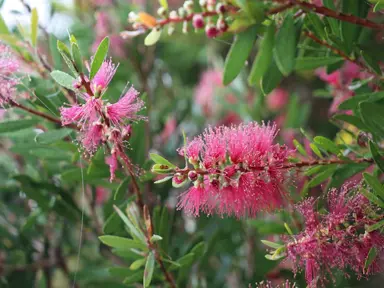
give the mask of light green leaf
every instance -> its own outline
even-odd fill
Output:
[[[18,120],[12,120],[0,122],[0,133],[4,133],[13,132],[27,128],[35,126],[39,121],[39,119],[22,119]]]
[[[372,157],[379,168],[383,173],[384,171],[384,162],[383,157],[379,152],[377,146],[371,141],[369,141],[369,145],[370,151],[372,155]]]
[[[144,40],[144,44],[147,46],[151,46],[155,44],[159,41],[159,40],[161,36],[162,30],[163,29],[153,28],[151,32],[148,34]]]
[[[204,241],[197,243],[191,250],[191,254],[192,252],[195,256],[195,259],[196,261],[200,259],[205,254],[206,246],[204,242]]]
[[[70,135],[73,130],[71,129],[65,128],[60,129],[47,131],[43,133],[38,134],[35,138],[35,141],[40,144],[50,144],[58,141]]]
[[[73,62],[74,62],[78,72],[83,72],[83,67],[82,56],[79,48],[77,43],[71,43],[71,53]]]
[[[111,247],[119,249],[136,249],[147,250],[147,246],[137,241],[130,239],[117,236],[108,235],[104,235],[99,237],[100,241],[104,244]]]
[[[56,70],[52,71],[51,74],[50,74],[54,80],[59,84],[64,87],[71,90],[74,90],[73,83],[75,82],[75,78],[74,78],[70,75],[64,72]]]
[[[376,196],[376,195],[365,189],[361,189],[358,191],[372,203],[377,205],[378,206],[382,208],[384,208],[384,202]]]
[[[176,261],[180,266],[174,265],[173,263],[169,268],[169,270],[173,270],[179,268],[181,265],[183,268],[183,266],[187,267],[191,265],[194,262],[195,256],[193,253],[189,253],[180,258]]]
[[[308,182],[308,187],[310,188],[315,187],[322,183],[330,177],[335,171],[337,167],[333,166],[329,166],[328,169],[320,173],[313,178]]]
[[[293,235],[293,233],[291,229],[287,223],[284,223],[284,226],[287,231],[289,235]]]
[[[275,26],[272,22],[268,27],[261,42],[259,51],[253,63],[251,71],[248,80],[249,85],[261,84],[259,82],[268,69],[271,64],[273,56],[274,37],[275,31]]]
[[[146,243],[146,239],[143,233],[134,226],[134,225],[122,211],[115,205],[113,205],[114,210],[115,210],[123,221],[127,226],[129,230],[133,237],[135,237],[145,244]]]
[[[310,143],[310,147],[315,154],[320,158],[323,158],[323,156],[320,151],[318,147],[315,143]]]
[[[257,36],[257,32],[258,26],[252,26],[246,30],[236,35],[233,43],[230,50],[227,55],[224,68],[223,82],[224,86],[230,84],[237,76],[240,72],[244,65],[251,51]]]
[[[314,137],[314,142],[322,148],[327,151],[332,153],[336,155],[340,153],[340,150],[334,142],[327,138],[322,136],[318,136]]]
[[[155,181],[154,184],[157,184],[164,183],[173,178],[173,175],[169,176],[167,176],[162,179]]]
[[[135,261],[131,264],[129,268],[132,270],[137,270],[143,266],[144,266],[144,265],[146,262],[146,258],[143,258],[139,259]]]
[[[301,154],[304,156],[308,156],[306,150],[305,152],[305,148],[295,139],[294,138],[293,143],[295,147],[300,153]]]
[[[169,168],[175,168],[176,166],[163,157],[159,155],[154,153],[150,153],[149,155],[151,160],[155,162],[157,164],[159,164],[167,166]]]
[[[115,194],[114,195],[114,200],[118,200],[119,199],[121,200],[125,198],[127,194],[128,190],[128,186],[130,179],[130,177],[127,177],[122,181],[116,190]]]
[[[378,254],[378,251],[376,247],[371,247],[371,248],[367,256],[364,267],[364,270],[367,271],[369,267],[373,262],[376,258]]]
[[[284,20],[282,25],[276,36],[275,42],[274,53],[276,63],[279,69],[284,76],[288,76],[293,70],[295,65],[295,61],[296,47],[297,46],[296,39],[296,33],[294,23],[293,14],[289,13]]]
[[[168,8],[168,4],[167,0],[159,0],[160,5],[165,9],[167,10]]]
[[[35,47],[37,42],[38,30],[38,13],[36,8],[33,8],[31,12],[31,42],[33,47]]]
[[[92,80],[93,78],[99,70],[108,53],[109,48],[109,44],[110,42],[108,37],[105,37],[101,42],[98,47],[96,52],[92,60],[90,72],[90,79]]]
[[[71,54],[68,48],[64,43],[59,40],[57,40],[57,48],[59,52],[64,60],[68,67],[74,75],[77,75],[78,73],[73,63],[71,58]]]
[[[272,248],[277,249],[284,246],[284,245],[277,243],[266,240],[261,240],[262,243],[267,246]]]
[[[10,33],[8,28],[2,16],[0,14],[0,34],[9,35]]]
[[[366,231],[371,232],[379,229],[383,227],[384,225],[384,220],[382,220],[370,226],[366,229]]]
[[[144,287],[149,287],[150,284],[152,280],[154,270],[155,262],[155,257],[153,252],[152,251],[148,254],[147,258],[144,271],[143,284]]]

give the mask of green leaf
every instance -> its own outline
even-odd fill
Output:
[[[328,187],[337,188],[338,188],[343,184],[350,178],[358,173],[359,173],[365,170],[369,165],[368,163],[351,163],[343,165],[339,166],[333,175],[329,184]]]
[[[8,28],[2,16],[0,14],[0,34],[9,35],[10,33]]]
[[[111,247],[119,249],[136,249],[147,250],[147,246],[142,243],[139,242],[131,239],[115,236],[109,235],[99,236],[100,241],[104,244]]]
[[[367,52],[365,51],[361,51],[361,54],[365,62],[369,68],[377,74],[379,75],[383,75],[382,74],[381,68],[378,61]]]
[[[300,153],[301,154],[304,156],[308,156],[307,153],[302,145],[295,139],[294,138],[293,143],[295,147]]]
[[[31,11],[31,42],[33,47],[35,47],[37,42],[38,30],[38,13],[36,8],[33,8]]]
[[[54,80],[60,85],[68,89],[73,90],[74,90],[73,84],[75,80],[72,76],[64,72],[56,70],[52,71],[51,74],[50,74]]]
[[[382,220],[370,226],[366,229],[366,231],[371,232],[379,229],[384,226],[384,220]]]
[[[375,195],[369,191],[365,189],[361,189],[358,191],[372,203],[377,205],[378,206],[382,208],[384,208],[384,202]]]
[[[381,100],[384,99],[384,92],[374,92],[376,93],[357,94],[340,104],[338,108],[342,110],[354,110],[358,108],[359,103],[364,102],[362,101],[372,102],[376,102]]]
[[[132,274],[126,278],[124,279],[123,283],[126,285],[135,284],[140,281],[143,277],[143,269]]]
[[[35,138],[35,141],[40,144],[50,144],[58,141],[70,135],[73,130],[71,129],[65,128],[60,129],[47,131],[43,133],[38,134]]]
[[[191,265],[194,262],[195,256],[193,253],[189,253],[180,258],[176,261],[180,266],[178,266],[173,264],[169,267],[169,270],[173,270],[179,268],[181,266],[182,267],[187,267]]]
[[[57,40],[55,36],[51,34],[49,36],[49,44],[50,54],[52,58],[54,66],[56,69],[61,70],[62,68],[62,64],[60,54],[57,48]]]
[[[135,261],[131,264],[129,268],[132,270],[137,270],[143,266],[146,262],[146,258],[143,258],[139,259]]]
[[[154,184],[158,184],[166,182],[174,177],[173,176],[172,174],[171,176],[167,176],[161,179],[154,182]]]
[[[163,207],[161,213],[160,221],[160,225],[158,226],[158,230],[157,234],[161,235],[163,237],[163,241],[160,242],[159,245],[162,249],[163,250],[166,252],[168,251],[169,238],[170,230],[170,225],[172,225],[171,218],[167,207]],[[156,220],[155,217],[154,220]]]
[[[336,155],[340,153],[340,150],[334,142],[327,138],[322,136],[318,136],[314,137],[314,142],[322,148],[327,151],[332,153]]]
[[[78,73],[77,69],[75,68],[74,64],[71,59],[71,54],[68,48],[64,43],[59,40],[57,40],[57,48],[59,52],[64,60],[68,67],[74,75],[77,75]]]
[[[284,246],[284,245],[277,243],[266,240],[261,240],[262,243],[267,246],[275,249],[279,249],[279,248]]]
[[[91,81],[93,78],[99,70],[102,65],[102,64],[106,57],[109,49],[109,42],[110,42],[108,37],[105,37],[101,42],[98,47],[96,52],[91,63],[90,76]]]
[[[143,284],[144,287],[149,287],[150,284],[152,280],[154,270],[155,262],[155,257],[153,252],[152,251],[148,254],[147,258],[144,271]]]
[[[262,76],[261,81],[261,89],[264,95],[266,95],[273,91],[279,84],[283,78],[283,75],[278,68],[276,64],[276,61],[273,59],[271,64],[266,73]]]
[[[168,8],[168,4],[167,0],[159,0],[159,4],[165,9],[167,10]]]
[[[201,259],[201,257],[205,254],[206,246],[204,242],[204,241],[197,243],[191,250],[191,254],[192,252],[195,256],[195,260]]]
[[[163,239],[161,236],[155,234],[150,238],[150,242],[153,243],[160,241]]]
[[[309,176],[319,173],[328,169],[328,167],[332,165],[333,166],[337,166],[336,164],[332,164],[330,165],[320,165],[308,168],[304,173],[304,175]]]
[[[335,171],[337,167],[333,166],[330,166],[329,168],[324,171],[323,171],[317,175],[308,182],[308,187],[310,188],[315,187],[322,183],[330,177]]]
[[[147,46],[151,46],[156,44],[159,40],[161,36],[162,30],[155,27],[156,28],[153,28],[151,32],[148,34],[144,40],[144,44]]]
[[[320,67],[326,66],[337,63],[343,61],[343,58],[339,57],[299,57],[301,58],[296,58],[295,65],[295,70],[298,71],[305,70],[313,70]]]
[[[369,267],[373,262],[376,258],[378,254],[378,251],[376,247],[371,247],[371,248],[367,256],[364,266],[364,270],[367,271]]]
[[[116,190],[116,191],[114,195],[114,200],[120,200],[124,199],[127,194],[128,190],[128,186],[130,179],[130,177],[127,177],[122,181]]]
[[[134,226],[134,225],[122,211],[115,205],[113,207],[114,209],[123,221],[127,226],[131,234],[138,239],[141,240],[142,243],[146,243],[146,239],[143,233]]]
[[[383,125],[384,121],[384,115],[383,111],[384,107],[383,105],[376,104],[368,102],[363,102],[359,104],[361,115],[361,116],[364,123],[372,134],[377,137],[384,138],[384,127]]]
[[[368,129],[366,125],[357,117],[352,115],[340,114],[338,115],[336,115],[332,118],[343,121],[347,123],[351,124],[357,128],[361,130],[368,131]]]
[[[376,195],[383,199],[384,199],[384,188],[377,178],[367,173],[363,173],[363,176],[365,180],[373,189]]]
[[[274,39],[275,27],[274,23],[271,23],[268,27],[261,42],[259,51],[253,63],[251,71],[248,80],[249,85],[253,86],[257,83],[258,84],[263,76],[267,71],[272,62],[273,54]]]
[[[77,43],[71,43],[71,53],[73,62],[74,62],[76,67],[79,72],[83,72],[83,65],[82,56],[79,47]]]
[[[11,120],[0,122],[0,133],[6,133],[13,132],[27,128],[35,126],[38,122],[39,124],[39,119],[21,119],[19,120]]]
[[[320,158],[323,158],[323,156],[320,151],[316,144],[312,143],[310,143],[310,147],[315,154]]]
[[[230,84],[237,76],[240,72],[244,65],[251,51],[253,46],[256,39],[258,26],[252,26],[246,30],[236,35],[233,43],[230,50],[227,55],[224,68],[223,82],[224,86]]]
[[[274,53],[276,63],[279,69],[284,76],[288,76],[293,70],[295,65],[296,45],[297,45],[296,40],[296,33],[294,24],[293,13],[288,13],[283,22],[281,27],[276,36],[275,42]]]
[[[369,141],[369,145],[370,151],[374,160],[374,161],[382,172],[384,172],[384,162],[383,157],[379,152],[377,146],[371,141]]]
[[[287,223],[284,223],[284,226],[287,231],[289,235],[293,235],[293,233],[291,229]]]
[[[343,42],[347,50],[347,54],[348,54],[352,52],[354,43],[358,41],[359,34],[361,30],[359,26],[355,24],[344,21],[340,21],[340,29]],[[342,0],[342,12],[348,14],[352,14],[356,16],[359,16],[359,1]]]
[[[321,39],[325,39],[326,37],[325,28],[323,23],[318,15],[313,13],[307,13],[306,16],[306,20],[308,20],[308,22],[312,24],[313,27],[314,28],[309,30],[313,30],[317,36]]]
[[[163,157],[159,155],[154,153],[150,153],[149,155],[151,160],[155,162],[157,164],[159,164],[167,166],[169,168],[176,168],[176,166]]]

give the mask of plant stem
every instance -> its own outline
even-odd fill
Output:
[[[47,120],[54,123],[62,125],[62,123],[60,119],[49,115],[45,113],[41,112],[25,106],[21,104],[14,101],[15,100],[10,99],[8,102],[12,107],[16,107],[23,110],[28,112],[34,115],[38,116]],[[67,125],[65,126],[73,129],[78,130],[79,130],[79,127],[75,126],[77,125],[69,124],[71,125]]]

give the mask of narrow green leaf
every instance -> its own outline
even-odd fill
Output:
[[[159,0],[160,5],[165,9],[167,10],[168,8],[168,4],[167,0]]]
[[[326,38],[325,27],[322,21],[318,15],[313,13],[307,13],[306,15],[306,19],[313,27],[314,28],[310,30],[313,30],[317,36],[321,39],[325,39]]]
[[[126,285],[136,284],[138,282],[143,278],[143,269],[132,274],[126,278],[124,279],[123,283]]]
[[[361,29],[358,25],[344,21],[340,21],[340,29],[343,42],[347,50],[347,54],[351,53],[353,50],[353,46],[355,42],[357,42]],[[365,2],[363,1],[358,1],[342,0],[342,12],[348,14],[352,14],[356,16],[359,16],[359,2]]]
[[[135,261],[131,264],[129,268],[132,270],[137,270],[143,266],[144,266],[144,265],[146,262],[146,258],[143,258],[139,259]]]
[[[157,184],[164,183],[173,178],[173,175],[169,176],[167,176],[161,179],[154,182],[154,184]]]
[[[318,136],[314,137],[314,142],[322,148],[327,151],[332,153],[336,155],[340,153],[340,150],[334,142],[327,138],[322,136]]]
[[[300,153],[301,154],[304,156],[308,156],[306,150],[305,152],[305,148],[295,139],[294,138],[293,143],[295,147]]]
[[[367,271],[369,267],[373,262],[376,258],[378,254],[378,251],[376,247],[371,247],[371,248],[367,256],[364,267],[364,270]]]
[[[370,151],[372,155],[372,157],[379,168],[383,173],[384,171],[384,162],[383,157],[379,152],[377,146],[371,141],[369,141],[369,145]]]
[[[370,226],[366,229],[366,231],[371,232],[379,229],[383,227],[384,225],[384,220],[382,220]]]
[[[8,28],[2,16],[0,14],[0,34],[9,35],[10,33]]]
[[[293,15],[291,12],[285,18],[281,27],[276,36],[275,42],[274,53],[276,63],[279,69],[284,76],[288,76],[293,70],[295,66],[295,62],[296,48],[297,45],[296,40],[296,36]]]
[[[332,165],[333,166],[337,166],[336,164],[332,164],[330,165],[320,165],[308,168],[304,173],[304,175],[309,176],[322,172],[328,169],[328,167]]]
[[[68,67],[75,76],[76,74],[77,76],[78,72],[75,67],[74,64],[71,59],[71,54],[68,48],[64,43],[59,40],[57,40],[57,48],[58,50]]]
[[[127,226],[131,234],[141,241],[142,243],[146,243],[146,239],[143,233],[137,229],[134,225],[122,211],[115,205],[113,207],[114,209],[123,221]]]
[[[362,101],[372,102],[376,102],[381,100],[384,99],[384,92],[376,92],[374,93],[358,94],[348,99],[340,104],[338,108],[342,110],[354,110],[358,108],[359,103],[364,102]]]
[[[58,141],[70,135],[73,130],[71,129],[65,128],[60,129],[47,131],[43,133],[39,134],[35,137],[35,141],[40,144],[50,144]]]
[[[261,42],[259,51],[253,63],[251,71],[248,80],[249,85],[253,85],[258,84],[263,76],[267,71],[272,62],[273,54],[274,41],[275,27],[274,22],[268,26],[268,27]]]
[[[366,102],[362,102],[359,106],[360,108],[361,116],[364,123],[373,135],[382,138],[384,138],[384,125],[383,127],[384,119],[384,106],[378,104]]]
[[[161,36],[162,30],[155,27],[156,28],[153,28],[151,32],[148,34],[144,40],[144,44],[147,46],[151,46],[156,44],[159,40]]]
[[[154,270],[155,262],[155,257],[153,252],[152,251],[148,254],[147,258],[144,271],[143,284],[144,287],[149,287],[150,284],[152,280]]]
[[[378,206],[382,208],[384,208],[384,202],[375,195],[367,190],[365,189],[360,189],[359,192],[364,196],[372,203],[377,205]]]
[[[36,8],[33,8],[31,12],[31,42],[33,47],[35,47],[37,42],[38,30],[38,13]]]
[[[114,200],[121,200],[125,198],[128,192],[128,186],[130,179],[130,177],[127,177],[122,181],[116,190],[115,194],[114,195]]]
[[[95,54],[93,57],[91,65],[90,74],[90,79],[94,79],[93,78],[99,70],[108,53],[109,47],[109,38],[107,37],[105,37],[101,42],[99,45]]]
[[[328,167],[328,169],[320,173],[313,178],[308,182],[308,187],[310,188],[315,187],[322,183],[326,180],[335,172],[336,168],[335,166],[330,166],[332,167]]]
[[[79,48],[77,43],[72,43],[71,46],[71,51],[72,59],[75,64],[76,67],[79,72],[83,72],[83,65],[82,56]]]
[[[361,51],[361,54],[365,62],[371,70],[375,72],[376,74],[381,75],[382,75],[381,67],[380,66],[378,61],[367,52],[365,51]]]
[[[343,121],[347,123],[351,124],[357,128],[366,131],[368,131],[368,129],[366,125],[357,117],[356,116],[343,114],[338,114],[340,115],[336,115],[332,118]]]
[[[284,223],[284,226],[287,231],[289,235],[293,235],[293,233],[291,229],[287,223]]]
[[[304,70],[312,70],[321,67],[326,66],[337,63],[344,60],[340,57],[302,57],[300,58],[296,58],[295,65],[295,70],[297,71]]]
[[[272,248],[277,249],[284,246],[284,245],[277,243],[266,240],[261,240],[262,243],[267,246]]]
[[[340,165],[332,176],[331,180],[329,183],[328,187],[331,188],[338,188],[342,186],[348,179],[357,174],[360,173],[365,170],[370,165],[367,163],[349,163],[351,164]]]
[[[383,186],[376,177],[373,176],[368,173],[363,173],[363,176],[365,180],[373,189],[376,195],[380,197],[382,199],[384,199],[384,188]]]
[[[111,247],[119,249],[138,249],[147,250],[147,246],[137,241],[130,239],[117,236],[108,235],[104,235],[99,237],[100,241],[104,244]]]
[[[159,164],[167,166],[169,168],[175,168],[176,166],[163,157],[159,155],[154,153],[150,153],[149,155],[151,160],[155,162],[157,164]]]
[[[320,151],[316,144],[312,143],[310,143],[310,147],[315,154],[320,158],[323,158],[323,156]]]
[[[191,254],[192,252],[195,256],[195,259],[196,261],[200,259],[204,255],[206,250],[206,246],[204,242],[204,241],[197,243],[191,250]]]
[[[176,262],[179,263],[180,266],[188,267],[189,266],[194,262],[195,256],[193,253],[189,253],[185,255],[177,260]],[[169,270],[173,270],[179,268],[179,267],[175,265],[171,265],[169,268]]]
[[[39,121],[39,119],[22,119],[18,120],[11,120],[0,122],[0,133],[6,133],[13,132],[27,128],[35,126]]]
[[[246,30],[236,35],[233,43],[230,50],[227,55],[224,68],[223,82],[224,86],[230,84],[237,76],[240,72],[244,65],[251,51],[257,36],[257,32],[258,26],[252,26]]]
[[[75,78],[74,78],[70,75],[64,72],[56,70],[55,70],[51,72],[51,74],[52,78],[59,84],[64,87],[71,90],[74,90],[73,83],[75,82]]]
[[[262,76],[261,81],[261,89],[264,95],[266,95],[273,91],[279,84],[283,78],[283,75],[277,67],[275,59],[273,59],[271,64],[266,73]]]

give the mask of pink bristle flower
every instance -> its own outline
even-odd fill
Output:
[[[119,99],[119,101],[113,104],[108,104],[106,108],[106,112],[109,119],[114,125],[118,125],[122,123],[126,120],[132,120],[145,119],[145,117],[136,114],[141,110],[142,110],[145,104],[139,97],[139,93],[132,86],[125,94],[124,96]]]
[[[189,173],[198,173],[198,177],[190,178],[194,183],[194,187],[181,195],[178,207],[198,216],[199,211],[211,213],[215,211],[220,215],[229,214],[239,218],[247,215],[253,217],[257,212],[269,210],[282,206],[285,201],[285,193],[282,186],[287,180],[287,173],[283,166],[288,163],[288,157],[293,152],[285,147],[273,143],[276,133],[276,127],[272,125],[258,125],[256,122],[237,126],[228,127],[208,128],[201,136],[197,137],[179,150],[181,156],[185,153],[190,163],[194,165],[195,170],[191,169]]]
[[[113,63],[111,59],[107,59],[109,60],[104,60],[100,68],[94,77],[91,82],[91,86],[94,93],[98,93],[96,92],[102,93],[105,91],[116,72],[118,66]]]
[[[112,154],[106,158],[106,164],[109,165],[110,171],[110,182],[114,182],[113,181],[115,178],[115,174],[118,167],[118,163],[117,156],[116,152],[112,151]]]
[[[20,84],[20,79],[16,78],[14,75],[15,72],[19,71],[19,63],[12,54],[8,46],[0,43],[0,107],[7,103],[13,98],[16,91],[16,85]]]
[[[384,256],[383,252],[384,236],[378,231],[367,232],[366,227],[373,225],[381,220],[372,212],[378,209],[363,196],[359,192],[360,187],[346,184],[339,190],[333,189],[327,194],[328,214],[321,214],[315,210],[315,205],[316,201],[312,198],[306,200],[297,206],[305,221],[305,230],[295,237],[295,241],[290,238],[285,239],[288,258],[295,264],[294,269],[295,274],[300,269],[304,270],[307,283],[309,287],[317,287],[319,281],[324,285],[326,281],[326,273],[335,268],[344,271],[348,268],[355,272],[358,277],[383,271],[379,264],[380,259]],[[376,248],[378,252],[377,257],[365,270],[365,263],[369,252],[372,248]]]
[[[91,124],[85,132],[81,135],[82,140],[81,138],[82,145],[88,153],[92,155],[95,151],[96,152],[103,139],[103,133],[104,129],[105,129],[103,124],[99,122],[96,122]]]

